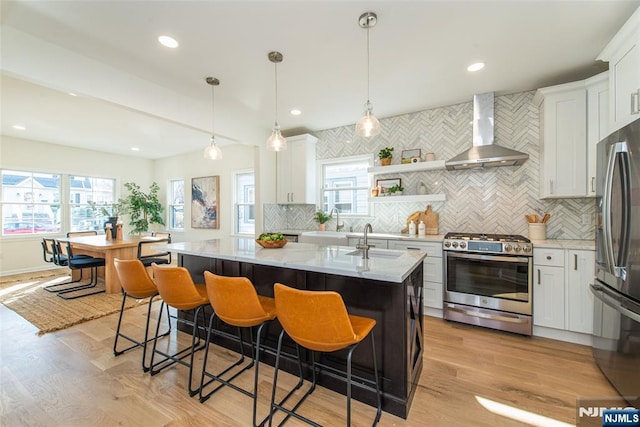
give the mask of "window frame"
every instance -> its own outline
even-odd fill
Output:
[[[317,160],[316,165],[318,188],[318,192],[316,196],[316,205],[323,210],[324,202],[325,189],[324,185],[325,179],[324,175],[325,171],[325,166],[360,162],[367,162],[367,168],[373,167],[374,163],[374,158],[373,154],[362,154],[351,156]],[[365,213],[340,213],[341,217],[356,218],[367,218],[371,216],[371,204],[368,200],[373,181],[373,175],[367,171],[367,186],[357,186],[350,188],[352,191],[365,190],[367,199]]]
[[[167,205],[167,214],[166,223],[168,224],[167,229],[177,231],[185,231],[185,202],[186,198],[185,183],[186,180],[183,178],[177,178],[175,179],[170,179],[168,184],[167,199],[166,203]],[[182,228],[178,227],[173,227],[173,208],[176,206],[182,206],[183,217],[182,224]],[[177,182],[182,182],[183,193],[182,194],[182,204],[178,204],[173,202],[175,197],[173,185],[173,184]]]
[[[256,232],[256,202],[255,204],[256,187],[255,170],[252,168],[246,169],[236,170],[232,172],[232,181],[233,185],[232,192],[233,195],[232,200],[232,214],[233,218],[232,223],[232,235],[245,237],[250,236],[254,236]],[[237,195],[238,187],[238,175],[252,174],[253,178],[253,203],[239,203]],[[253,230],[250,232],[239,232],[239,225],[238,221],[239,217],[238,213],[241,206],[245,207],[248,206],[253,206],[254,219],[253,220]]]

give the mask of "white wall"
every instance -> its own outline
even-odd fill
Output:
[[[166,191],[171,180],[184,179],[185,183],[185,191],[184,232],[178,232],[171,230],[173,241],[189,241],[216,238],[233,234],[233,173],[242,170],[255,169],[256,157],[256,146],[229,145],[221,147],[223,154],[223,160],[208,160],[204,159],[201,151],[194,152],[179,156],[157,160],[155,162],[155,179],[162,190],[162,203],[166,207],[168,203]],[[191,178],[215,176],[220,176],[220,180],[218,213],[220,225],[219,230],[191,229]],[[256,181],[259,179],[256,171]]]
[[[150,160],[115,155],[23,139],[2,136],[0,140],[0,168],[7,169],[93,176],[97,176],[116,179],[118,198],[123,194],[123,182],[136,182],[146,189],[154,179],[154,162]],[[6,236],[0,238],[0,275],[51,268],[51,264],[44,263],[42,255],[41,237]]]

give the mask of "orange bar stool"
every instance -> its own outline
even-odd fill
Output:
[[[200,345],[200,336],[198,332],[200,328],[204,328],[204,315],[203,308],[209,304],[205,285],[195,284],[186,268],[166,265],[159,266],[153,262],[152,267],[154,281],[164,304],[179,311],[188,311],[193,310],[193,322],[177,317],[176,321],[191,325],[192,329],[191,345],[171,354],[157,348],[160,327],[163,309],[160,310],[153,345],[150,368],[150,372],[152,376],[177,363],[189,368],[188,383],[189,396],[194,396],[199,393],[199,388],[192,388],[194,356],[196,352],[203,349],[205,345]],[[156,355],[162,356],[161,360],[155,361]],[[197,324],[201,313],[202,325]],[[188,357],[188,361],[183,360]]]
[[[308,396],[315,390],[317,374],[324,370],[345,381],[347,386],[347,427],[351,422],[351,386],[355,385],[366,389],[375,389],[377,400],[377,411],[372,425],[377,425],[381,415],[381,397],[378,376],[373,329],[376,323],[374,319],[348,314],[344,301],[338,293],[331,291],[311,291],[295,289],[276,282],[274,286],[275,303],[279,322],[283,328],[278,340],[271,401],[271,410],[272,414],[279,410],[288,414],[283,423],[290,415],[315,427],[319,424],[295,412]],[[312,382],[308,390],[299,400],[292,409],[285,408],[282,403],[275,404],[278,372],[284,332],[296,343],[300,370],[300,347],[310,350],[312,365]],[[351,365],[353,352],[367,336],[371,336],[373,368],[373,379],[361,377],[353,374]],[[315,362],[315,352],[328,353],[348,348],[346,372]],[[269,421],[269,427],[273,420],[273,416]]]
[[[234,277],[220,276],[205,270],[204,274],[206,287],[210,303],[214,310],[210,318],[205,347],[204,365],[200,385],[200,401],[204,402],[214,393],[226,385],[248,396],[253,399],[253,427],[257,426],[256,420],[259,364],[261,347],[261,339],[262,331],[267,324],[276,318],[275,302],[273,298],[258,295],[253,285],[249,279],[244,277]],[[209,351],[209,345],[212,334],[228,335],[214,330],[213,323],[216,317],[228,325],[237,327],[241,351],[241,355],[239,359],[218,374],[213,374],[206,371],[206,367]],[[252,361],[224,380],[222,376],[231,372],[234,367],[241,365],[244,361],[244,345],[241,328],[249,329],[251,340]],[[254,378],[253,391],[246,390],[230,382],[244,372],[254,366]],[[207,393],[203,390],[212,383],[219,383],[217,387]],[[253,339],[253,327],[257,327],[255,345]],[[262,425],[268,416],[259,424]],[[210,379],[205,382],[205,376]]]
[[[149,276],[145,267],[142,262],[136,259],[126,260],[115,258],[114,263],[115,268],[122,287],[123,298],[117,326],[113,349],[114,356],[118,356],[128,351],[139,347],[143,347],[142,366],[144,372],[149,371],[149,367],[146,363],[147,344],[152,340],[149,337],[149,325],[151,314],[152,305],[155,297],[159,295],[155,284]],[[139,341],[119,331],[120,330],[127,297],[133,298],[137,300],[149,298],[146,323],[145,326],[144,339]],[[133,344],[123,349],[118,350],[118,341],[120,337],[128,341]],[[171,331],[171,327],[170,318],[168,318],[169,330],[159,336],[167,336]],[[169,315],[169,310],[167,305],[167,315]]]

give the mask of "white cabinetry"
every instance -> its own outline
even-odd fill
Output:
[[[567,250],[567,263],[566,267],[567,275],[567,330],[589,334],[593,333],[593,324],[594,302],[593,295],[590,291],[589,286],[594,283],[595,269],[595,252],[582,250]]]
[[[593,297],[588,286],[593,283],[595,269],[595,252],[591,250],[573,250],[538,248],[534,248],[533,322],[535,326],[580,333],[591,335],[593,328]]]
[[[624,25],[604,49],[597,59],[609,62],[610,78],[609,89],[610,111],[610,131],[614,131],[640,117],[640,7]]]
[[[541,198],[585,197],[587,188],[586,178],[587,158],[586,129],[586,93],[583,81],[556,86],[539,89],[536,95],[536,99],[540,106],[540,136],[542,140],[540,192]]]
[[[564,263],[564,251],[559,249],[534,249],[534,274],[533,297],[533,319],[534,325],[561,329],[565,329],[565,293],[564,278],[565,274]]]
[[[316,155],[315,150],[317,139],[310,135],[306,134],[287,138],[287,149],[277,153],[276,175],[277,179],[276,186],[276,198],[278,204],[315,204],[316,200],[315,186],[316,174]]]
[[[433,242],[389,241],[389,249],[406,250],[421,250],[427,252],[427,256],[423,263],[424,272],[423,275],[423,304],[426,309],[432,308],[433,309],[442,310],[443,306],[443,261],[442,244]]]
[[[608,71],[586,80],[539,89],[536,94],[534,100],[540,108],[541,167],[540,192],[541,198],[558,198],[595,196],[596,144],[608,134]]]
[[[609,71],[597,75],[585,81],[587,92],[587,159],[588,163],[587,170],[587,195],[595,198],[596,192],[595,188],[596,172],[596,149],[597,143],[606,137],[609,133]]]

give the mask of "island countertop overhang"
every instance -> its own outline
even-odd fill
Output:
[[[378,249],[370,250],[370,258],[366,260],[360,255],[353,254],[357,249],[353,247],[332,245],[320,245],[300,243],[288,243],[284,248],[272,249],[262,248],[251,238],[228,237],[198,241],[174,243],[167,245],[157,246],[180,254],[191,255],[235,261],[248,262],[256,264],[295,269],[398,283],[402,283],[415,268],[428,255],[424,251],[405,251]]]

